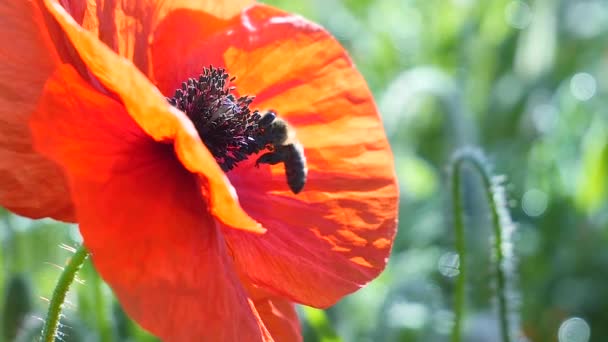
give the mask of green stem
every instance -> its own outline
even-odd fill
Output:
[[[452,342],[461,342],[462,320],[464,313],[466,296],[465,292],[466,272],[466,267],[465,258],[466,254],[465,243],[464,222],[461,198],[460,193],[461,192],[460,171],[459,163],[454,163],[452,173],[452,199],[454,220],[455,238],[456,249],[459,257],[459,273],[456,284],[454,303],[455,307],[455,315],[454,324],[452,332]]]
[[[69,262],[64,269],[54,290],[50,303],[45,323],[43,328],[41,341],[46,342],[54,342],[57,332],[61,315],[61,311],[67,294],[77,272],[81,267],[89,254],[85,247],[81,246],[74,254]]]
[[[460,270],[456,285],[455,296],[455,319],[452,334],[452,342],[460,342],[462,333],[462,323],[466,298],[465,289],[466,275],[464,217],[464,212],[462,208],[461,189],[461,167],[465,162],[471,165],[476,172],[480,175],[483,183],[484,190],[491,214],[494,238],[495,275],[497,283],[498,309],[501,338],[503,342],[510,342],[509,323],[507,303],[506,274],[503,268],[505,257],[503,250],[503,231],[501,215],[508,215],[508,211],[504,207],[504,203],[497,203],[500,197],[494,184],[491,172],[487,169],[485,159],[480,152],[469,149],[463,149],[456,153],[450,165],[451,172],[452,198],[456,243],[456,248],[459,255],[460,265]]]

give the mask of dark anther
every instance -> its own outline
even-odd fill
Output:
[[[249,96],[241,96],[237,98],[233,93],[235,89],[230,83],[235,80],[224,69],[211,66],[203,69],[203,73],[198,78],[191,78],[181,84],[181,88],[176,90],[174,96],[167,99],[169,103],[187,114],[193,123],[198,132],[200,137],[223,170],[228,171],[234,168],[240,162],[246,159],[251,155],[266,149],[271,149],[271,139],[267,131],[268,126],[277,116],[273,113],[262,116],[256,109],[252,111],[249,107],[255,97]]]

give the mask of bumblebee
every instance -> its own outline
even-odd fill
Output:
[[[264,154],[257,159],[256,164],[256,168],[261,164],[269,164],[274,165],[283,162],[286,176],[287,183],[293,193],[297,194],[301,191],[305,184],[307,176],[307,167],[306,160],[302,146],[295,137],[295,131],[283,120],[277,117],[274,112],[269,111],[260,118],[258,125],[263,131],[264,141],[270,152]]]

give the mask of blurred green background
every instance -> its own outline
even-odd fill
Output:
[[[454,244],[446,167],[453,152],[460,146],[475,145],[484,149],[498,174],[504,174],[509,207],[517,228],[511,238],[517,270],[513,279],[515,290],[508,294],[512,317],[519,322],[519,341],[555,341],[584,342],[587,327],[591,332],[590,341],[608,341],[608,210],[607,193],[608,149],[608,1],[578,0],[495,1],[473,0],[276,0],[267,2],[322,24],[345,45],[376,96],[394,150],[401,189],[400,229],[388,269],[372,284],[326,311],[301,308],[306,341],[447,341],[454,317],[452,299],[456,272],[446,271],[443,262],[453,260]],[[33,340],[48,303],[39,297],[49,297],[60,272],[53,264],[62,264],[70,254],[59,245],[74,245],[79,238],[76,227],[68,227],[50,220],[32,221],[2,212],[0,216],[0,291],[1,340]],[[467,220],[468,267],[465,341],[498,341],[498,327],[490,246],[491,236],[487,208],[482,199],[479,178],[469,175],[464,186]],[[89,264],[80,274],[87,286],[76,285],[65,311],[63,341],[155,341],[129,321]]]

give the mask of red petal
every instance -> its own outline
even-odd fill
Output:
[[[58,53],[47,30],[46,22],[36,3],[29,1],[1,1],[0,6],[0,39],[3,43],[0,48],[0,145],[0,204],[21,215],[36,218],[48,216],[64,220],[73,220],[73,210],[66,181],[59,167],[36,153],[33,149],[27,121],[36,104],[45,81],[59,61]]]
[[[255,25],[261,23],[266,26],[277,14],[284,15],[285,13],[267,6],[256,4],[246,9],[238,16],[228,19],[220,19],[206,13],[193,11],[176,11],[168,15],[155,32],[151,45],[152,75],[155,83],[164,94],[171,95],[181,84],[187,78],[199,75],[204,67],[210,65],[218,67],[226,65],[224,57],[230,48],[247,46],[254,49],[259,46],[267,44],[273,44],[273,38],[277,43],[286,37],[281,29],[270,28],[262,35],[252,31]],[[249,74],[248,69],[254,70],[255,64],[250,64],[242,70],[229,70],[238,78],[250,76],[259,78],[265,76]],[[284,64],[284,56],[280,56],[280,62],[277,66]],[[264,84],[272,84],[271,80],[266,80]]]
[[[205,187],[211,213],[224,223],[232,227],[252,232],[263,233],[264,229],[246,214],[239,205],[232,187],[213,157],[200,140],[192,123],[184,114],[168,104],[166,100],[141,72],[140,72],[129,62],[115,54],[89,32],[81,28],[59,4],[51,0],[44,1],[50,13],[57,21],[92,74],[106,87],[118,95],[132,119],[149,135],[157,141],[174,142],[175,151],[179,159],[188,170],[198,175]]]
[[[247,291],[252,300],[261,319],[275,342],[295,342],[302,341],[301,328],[297,313],[294,304],[286,300],[271,294],[258,287],[249,284]]]
[[[231,18],[245,7],[253,3],[253,0],[216,1],[212,0],[155,0],[87,2],[68,0],[63,2],[64,7],[79,24],[96,35],[102,41],[120,55],[132,61],[143,73],[149,73],[148,66],[148,44],[157,27],[168,16],[176,12],[195,12],[204,13],[215,18]]]
[[[101,94],[84,82],[72,67],[64,66],[48,81],[37,112],[32,118],[32,129],[37,147],[66,169],[72,191],[82,234],[98,271],[111,286],[127,312],[145,328],[167,341],[198,341],[202,340],[235,341],[245,336],[248,341],[263,340],[262,331],[247,300],[246,293],[240,284],[223,240],[211,217],[204,209],[196,177],[183,168],[175,156],[171,145],[156,142],[144,133],[120,103]]]
[[[239,267],[253,282],[297,302],[324,307],[334,303],[343,296],[359,288],[375,277],[384,269],[396,230],[398,195],[392,155],[372,95],[342,47],[325,30],[300,18],[259,4],[248,10],[223,33],[201,38],[205,43],[190,55],[182,58],[177,66],[166,72],[178,75],[194,71],[195,61],[201,64],[225,65],[232,75],[237,76],[236,83],[241,94],[255,94],[258,108],[272,108],[292,123],[305,150],[309,169],[308,180],[303,192],[295,196],[288,190],[282,165],[257,169],[245,162],[229,174],[245,210],[269,230],[264,236],[248,236],[227,228],[224,232]]]
[[[172,96],[181,83],[188,78],[200,74],[204,66],[208,66],[210,62],[206,57],[205,53],[200,54],[200,49],[205,46],[210,48],[206,53],[211,56],[218,56],[222,51],[220,46],[210,46],[208,40],[215,36],[223,37],[225,33],[238,18],[231,20],[225,20],[217,18],[207,13],[194,11],[175,11],[166,17],[155,32],[151,46],[151,77],[162,93],[168,96]],[[202,57],[201,59],[192,58],[184,64],[184,57],[195,55]],[[223,64],[214,64],[218,66]]]

